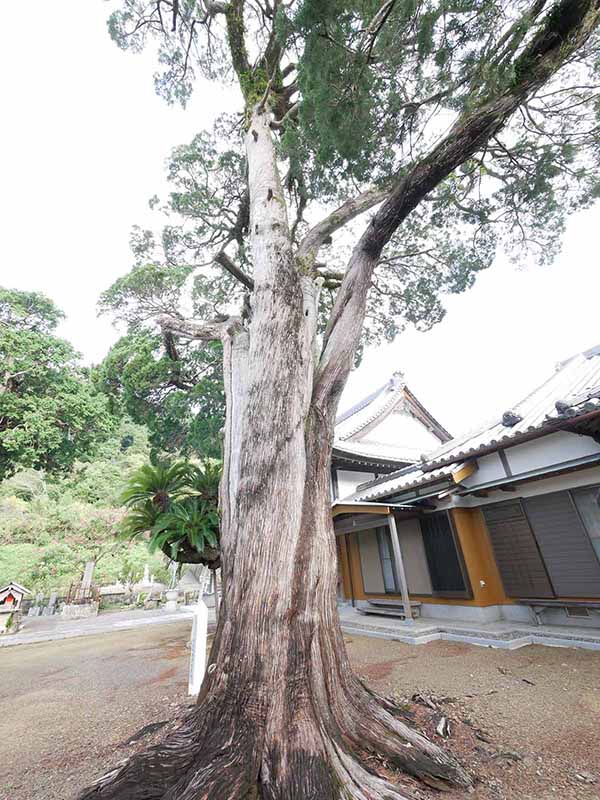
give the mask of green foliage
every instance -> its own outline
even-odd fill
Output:
[[[208,562],[216,560],[219,537],[218,488],[220,477],[220,466],[214,463],[206,462],[199,466],[183,460],[169,464],[145,465],[133,474],[122,496],[123,502],[128,509],[122,525],[123,534],[131,538],[148,535],[149,551],[161,550],[175,561],[193,561],[196,554],[205,555]]]
[[[195,262],[203,255],[204,240],[212,236],[205,219],[228,218],[220,199],[239,185],[239,166],[231,154],[217,152],[212,141],[197,136],[191,146],[177,148],[169,164],[169,172],[176,190],[171,194],[169,212],[185,215],[190,221],[191,228],[166,226],[158,244],[151,231],[133,230],[132,246],[136,264],[130,273],[119,279],[100,298],[100,311],[124,323],[128,332],[114,346],[94,374],[95,385],[108,396],[113,413],[125,413],[138,423],[146,425],[157,458],[163,453],[219,459],[221,452],[221,431],[224,419],[221,343],[198,344],[191,342],[175,344],[171,337],[166,341],[157,329],[156,318],[162,314],[178,314],[180,308],[191,301],[193,313],[199,316],[210,314],[231,297],[233,280],[218,273],[209,280],[197,275],[191,280]],[[196,154],[203,144],[207,146],[208,162],[203,162]],[[206,167],[216,182],[202,182]],[[218,245],[221,235],[214,235],[212,242]]]
[[[219,516],[214,506],[207,502],[192,497],[172,505],[172,510],[160,515],[152,529],[152,534],[149,545],[151,552],[168,547],[172,557],[176,559],[181,547],[181,543],[187,541],[197,552],[202,553],[206,548],[218,548],[218,538]]]
[[[124,512],[118,506],[128,476],[148,460],[149,448],[145,430],[125,420],[111,438],[100,445],[94,461],[77,462],[66,475],[46,477],[43,473],[27,469],[0,483],[0,583],[15,580],[33,590],[67,589],[71,583],[80,580],[85,561],[96,560],[95,582],[105,584],[130,578],[135,581],[141,579],[146,562],[158,579],[166,581],[168,577],[164,556],[149,556],[145,543],[130,543],[117,539]],[[123,448],[123,440],[127,440],[128,446]]]
[[[64,317],[64,313],[57,308],[51,300],[41,293],[10,290],[0,287],[0,327],[8,327],[17,330],[41,333],[51,333]]]
[[[111,349],[94,374],[94,380],[98,388],[108,396],[112,413],[125,414],[148,429],[153,451],[158,455],[163,452],[205,458],[219,458],[221,453],[221,432],[224,422],[224,400],[220,343],[211,343],[203,347],[186,344],[165,349],[162,337],[153,331],[147,330],[125,335]]]
[[[0,480],[20,468],[42,469],[50,473],[68,470],[76,460],[90,455],[101,441],[107,438],[114,428],[114,421],[109,413],[106,399],[94,389],[87,372],[78,365],[78,356],[69,343],[55,336],[53,330],[63,314],[43,295],[5,290],[0,290]]]
[[[240,288],[226,271],[216,272],[211,260],[221,247],[236,248],[237,264],[251,276],[252,268],[247,251],[246,169],[241,135],[249,106],[260,98],[270,82],[269,104],[277,119],[296,112],[277,134],[288,204],[298,214],[293,230],[297,240],[306,227],[304,214],[317,204],[340,203],[369,184],[387,184],[399,179],[427,156],[446,133],[490,98],[511,89],[559,39],[569,16],[564,4],[505,3],[500,0],[397,0],[388,4],[373,0],[304,0],[278,5],[275,17],[254,15],[249,4],[233,6],[225,19],[209,14],[201,20],[194,16],[194,3],[181,3],[174,32],[158,18],[167,5],[146,0],[124,0],[111,19],[111,33],[120,47],[142,48],[151,36],[157,41],[164,69],[158,89],[172,100],[188,98],[195,74],[221,79],[236,74],[245,103],[240,116],[220,119],[213,133],[203,133],[173,151],[167,171],[173,189],[160,210],[168,217],[160,236],[137,230],[133,242],[136,263],[153,263],[156,270],[188,270],[189,280],[178,284],[179,297],[171,296],[170,310],[190,309],[200,317],[226,312],[241,299]],[[442,319],[444,295],[466,290],[502,247],[510,257],[547,263],[556,255],[567,215],[592,203],[600,194],[598,70],[600,46],[596,33],[584,50],[526,102],[510,122],[451,175],[444,178],[410,216],[387,247],[371,289],[362,345],[392,338],[408,323],[424,330]],[[350,239],[339,235],[324,256],[327,269],[341,275],[347,262]],[[324,326],[340,281],[326,279],[320,318]],[[164,413],[169,423],[190,408],[185,396],[172,394],[175,411]],[[147,327],[152,308],[141,301],[133,316]],[[242,40],[244,32],[260,57],[249,59]],[[125,318],[124,307],[112,302],[111,313]],[[587,4],[577,4],[572,14],[584,14]]]
[[[158,513],[165,513],[172,503],[185,496],[188,492],[193,469],[192,465],[182,461],[171,464],[145,465],[139,468],[131,477],[127,486],[122,495],[122,504],[134,508],[140,504],[150,503],[156,508]]]
[[[111,311],[118,318],[134,328],[162,313],[171,313],[177,310],[182,288],[190,276],[191,268],[186,266],[172,267],[154,263],[140,263],[129,273],[116,281],[110,288],[101,295],[99,304],[101,312]],[[151,249],[154,243],[149,233],[135,231],[131,242],[134,253],[143,258]]]

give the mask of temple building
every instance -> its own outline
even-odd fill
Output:
[[[386,385],[338,417],[332,463],[332,499],[340,573],[340,600],[365,613],[467,623],[505,622],[600,628],[600,345],[560,363],[551,377],[504,414],[455,439],[420,403],[397,372]]]

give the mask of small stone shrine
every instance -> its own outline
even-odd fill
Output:
[[[23,597],[31,593],[28,589],[15,582],[12,582],[0,589],[0,635],[5,634],[14,633],[20,628],[22,616],[21,607]]]

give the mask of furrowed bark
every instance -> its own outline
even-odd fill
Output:
[[[187,336],[220,337],[224,345],[227,411],[221,496],[222,516],[223,600],[207,673],[196,707],[169,738],[105,776],[81,796],[106,800],[231,800],[255,796],[272,800],[390,800],[402,800],[403,794],[362,766],[366,755],[383,754],[403,768],[426,779],[468,785],[469,777],[449,755],[398,723],[352,674],[338,620],[336,594],[337,564],[329,501],[329,467],[333,434],[333,421],[312,404],[313,377],[318,358],[316,342],[319,281],[303,273],[293,253],[267,113],[253,115],[247,136],[254,282],[251,322],[246,330],[237,320],[195,326],[172,317],[162,321],[164,328]]]

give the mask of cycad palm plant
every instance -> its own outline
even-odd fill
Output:
[[[129,509],[122,526],[123,534],[132,538],[149,533],[149,548],[152,552],[160,549],[172,560],[182,563],[202,563],[216,570],[220,565],[219,540],[218,492],[221,465],[213,463],[197,465],[181,461],[168,465],[145,465],[135,472],[122,496],[122,502]]]
[[[122,503],[129,507],[135,507],[149,500],[156,509],[162,512],[168,510],[170,504],[178,499],[189,488],[195,469],[189,462],[181,461],[171,464],[145,465],[135,471],[122,495]]]

